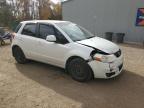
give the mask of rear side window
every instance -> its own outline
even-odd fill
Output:
[[[14,32],[17,33],[21,27],[22,25],[22,23],[21,23],[15,28]]]
[[[33,23],[29,24],[26,24],[23,29],[21,34],[31,36],[36,37],[36,24],[31,24]]]

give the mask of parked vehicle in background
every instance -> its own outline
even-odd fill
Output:
[[[66,69],[67,71],[72,77],[74,79],[81,82],[90,80],[94,78],[111,78],[116,76],[120,74],[122,70],[123,66],[123,56],[121,51],[119,47],[115,44],[111,42],[101,38],[95,36],[82,27],[74,23],[67,21],[63,21],[41,20],[35,20],[33,21],[24,21],[19,24],[15,31],[16,32],[12,43],[12,53],[17,62],[22,64],[26,63],[29,59],[38,61],[51,64],[57,66],[61,67]]]
[[[5,40],[10,40],[11,43],[12,41],[12,34],[10,32],[6,31],[4,27],[0,27],[0,45],[4,45],[5,44]]]

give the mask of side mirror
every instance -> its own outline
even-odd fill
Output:
[[[52,42],[56,42],[56,37],[53,35],[49,35],[46,37],[46,41]]]

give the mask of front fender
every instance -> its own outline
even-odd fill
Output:
[[[90,54],[92,50],[90,49],[86,51],[74,50],[73,50],[66,54],[65,58],[64,59],[65,63],[64,61],[64,66],[66,66],[66,64],[69,58],[74,57],[74,56],[82,58],[87,61],[88,60],[91,58]]]

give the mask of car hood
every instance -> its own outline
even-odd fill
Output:
[[[77,41],[77,43],[91,47],[95,48],[110,54],[117,52],[119,49],[119,47],[115,44],[105,39],[99,37],[95,37],[93,38],[80,41]]]

